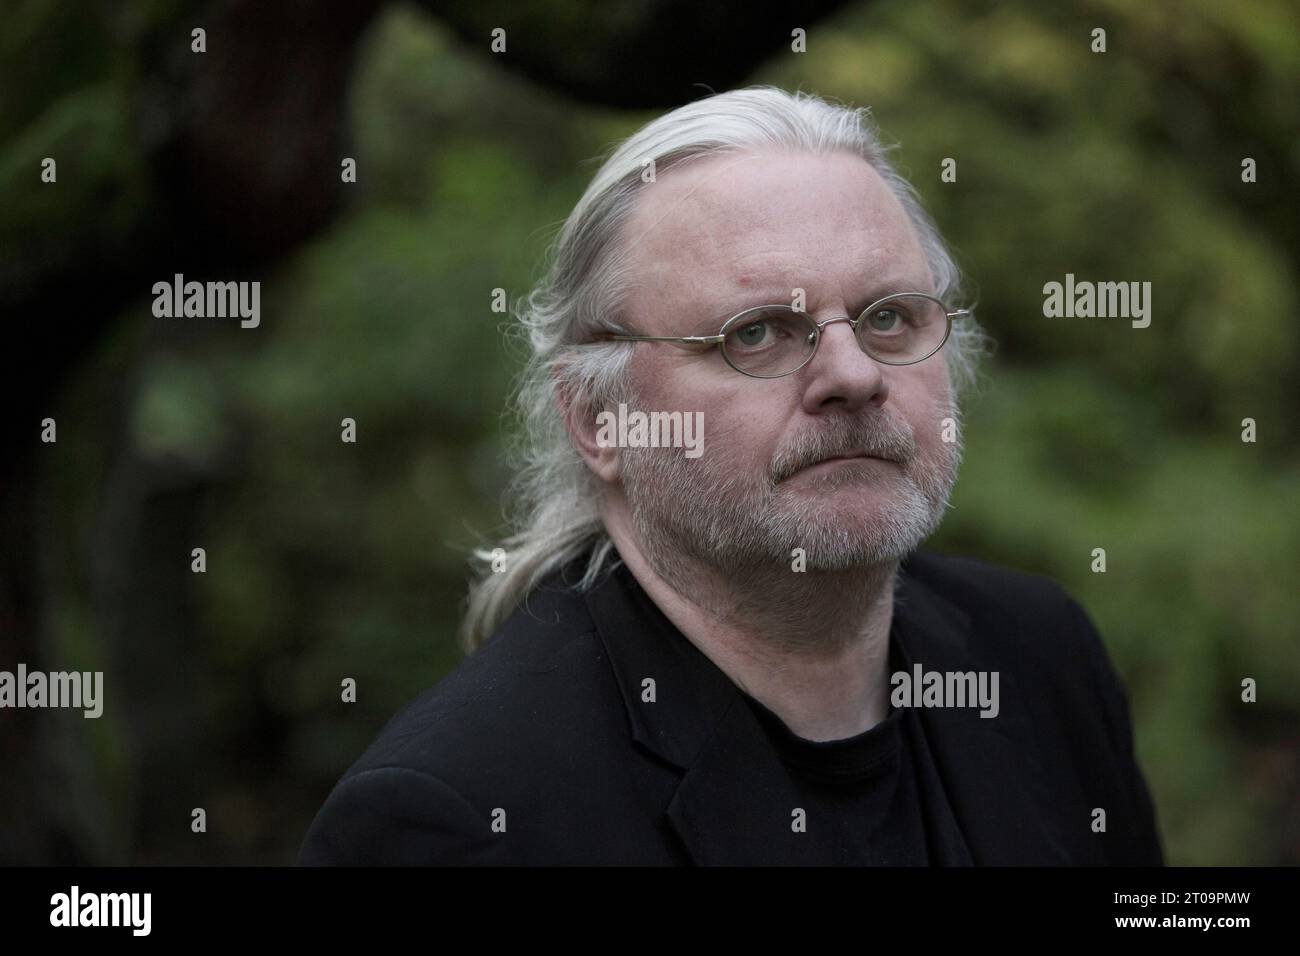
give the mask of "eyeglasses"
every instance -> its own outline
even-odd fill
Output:
[[[855,320],[844,316],[816,322],[806,313],[787,305],[763,305],[745,310],[727,320],[715,336],[652,336],[614,335],[609,338],[620,341],[670,342],[684,345],[719,346],[726,362],[739,373],[758,378],[775,378],[792,374],[812,360],[820,344],[822,330],[832,322],[849,322],[863,352],[884,365],[906,365],[918,363],[936,353],[950,337],[952,320],[970,316],[970,310],[950,310],[939,298],[923,293],[908,292],[890,295],[871,304]]]

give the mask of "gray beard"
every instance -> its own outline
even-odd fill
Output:
[[[843,572],[895,564],[936,530],[946,510],[964,449],[959,411],[951,404],[938,418],[952,417],[957,424],[954,443],[939,443],[936,456],[922,459],[909,426],[885,414],[828,416],[823,427],[806,431],[774,457],[766,474],[753,474],[718,453],[687,460],[679,448],[620,448],[623,486],[633,522],[648,560],[665,580],[688,588],[691,565],[706,567],[728,577],[752,572],[764,577],[779,569],[790,571],[796,547],[804,550],[807,571]],[[819,493],[849,482],[863,482],[862,468],[874,469],[893,504],[867,514],[836,512]],[[857,448],[901,464],[849,464],[805,480],[797,491],[778,482],[809,464]]]

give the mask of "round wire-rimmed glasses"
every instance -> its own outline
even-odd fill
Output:
[[[792,374],[810,362],[818,350],[823,329],[833,322],[848,321],[863,352],[881,364],[908,365],[920,362],[937,352],[948,341],[952,321],[970,315],[969,310],[950,310],[938,297],[923,293],[894,293],[869,305],[855,320],[843,315],[816,322],[807,313],[788,305],[763,305],[744,310],[728,319],[715,336],[656,336],[610,335],[611,340],[667,342],[691,346],[719,346],[725,361],[738,372],[755,378],[776,378]]]

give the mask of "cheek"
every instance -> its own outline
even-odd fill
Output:
[[[629,404],[633,410],[651,411],[672,409],[665,403],[674,392],[674,379],[678,371],[663,353],[671,347],[650,344],[637,346],[642,352],[633,358],[629,368],[629,382],[632,392]]]
[[[792,398],[773,383],[752,382],[733,372],[722,373],[705,365],[706,358],[702,357],[694,368],[670,361],[650,360],[639,364],[631,375],[637,398],[637,408],[644,411],[680,411],[686,413],[702,412],[703,456],[725,464],[725,469],[766,470],[779,446]]]
[[[772,424],[776,419],[749,404],[729,403],[711,403],[703,408],[703,419],[706,455],[724,464],[728,470],[765,471],[775,452],[779,437]]]
[[[950,393],[946,370],[940,363],[936,363],[937,375],[930,369],[914,374],[899,382],[891,390],[891,400],[896,404],[896,410],[907,422],[913,431],[916,442],[922,449],[931,450],[941,444],[945,418],[956,415],[950,404]]]

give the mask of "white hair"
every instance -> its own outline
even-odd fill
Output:
[[[515,398],[522,426],[512,457],[519,468],[508,495],[511,532],[503,541],[505,570],[491,571],[492,551],[476,550],[475,557],[484,564],[470,591],[461,629],[462,645],[470,651],[488,637],[541,581],[571,560],[591,551],[580,587],[593,583],[610,559],[613,546],[599,516],[599,485],[568,439],[560,389],[577,410],[596,410],[626,395],[625,373],[634,343],[593,341],[601,333],[625,331],[616,322],[628,288],[630,253],[619,240],[642,187],[646,160],[653,160],[656,176],[684,162],[719,154],[779,147],[821,154],[842,151],[860,156],[878,173],[901,204],[916,231],[935,284],[934,293],[952,307],[961,307],[964,293],[960,271],[912,185],[891,165],[866,108],[848,108],[807,93],[757,86],[719,94],[682,106],[648,123],[611,152],[568,217],[549,250],[546,275],[514,311],[527,338],[529,355]],[[945,357],[954,398],[974,384],[978,362],[990,342],[973,315],[954,324]]]

